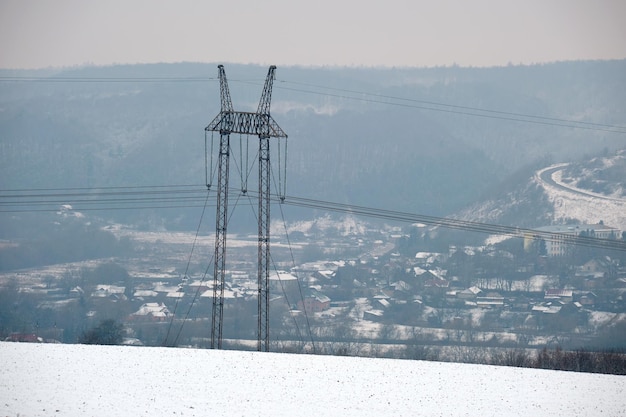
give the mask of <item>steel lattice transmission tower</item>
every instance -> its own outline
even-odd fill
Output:
[[[278,125],[270,115],[270,106],[275,67],[270,65],[258,107],[256,112],[244,112],[234,111],[223,65],[219,65],[218,70],[220,85],[221,111],[204,130],[208,132],[220,132],[218,163],[218,176],[214,270],[214,284],[212,317],[211,348],[222,348],[222,334],[224,301],[226,241],[228,216],[227,205],[228,201],[230,141],[230,134],[257,135],[259,139],[258,168],[259,172],[258,187],[258,351],[269,351],[269,275],[270,253],[270,138],[287,138],[286,134]]]

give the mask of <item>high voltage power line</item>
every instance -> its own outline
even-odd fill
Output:
[[[626,133],[626,126],[590,122],[536,115],[504,111],[468,106],[457,105],[432,101],[378,94],[338,88],[296,82],[282,81],[286,83],[356,95],[356,96],[322,92],[277,86],[276,88],[313,94],[352,100],[432,111],[487,118],[552,126],[601,131],[616,133]]]
[[[330,97],[347,100],[409,108],[475,117],[559,127],[607,132],[609,133],[626,134],[626,126],[569,119],[474,107],[413,98],[395,96],[319,85],[285,80],[275,80],[283,85],[276,85],[275,88],[302,93]],[[31,76],[0,76],[0,82],[34,83],[175,83],[214,82],[219,80],[215,77],[53,77]],[[229,81],[243,83],[258,84],[258,80],[247,80],[239,79]],[[290,87],[284,85],[294,85]]]
[[[175,209],[201,207],[205,197],[199,185],[154,186],[104,187],[95,189],[87,188],[53,188],[0,190],[0,213],[59,211],[58,205],[67,204],[77,205],[74,209],[79,211],[98,210]],[[563,127],[618,133],[626,133],[626,126],[589,122],[466,106],[331,87],[285,80],[276,80],[284,85],[292,85],[297,87],[275,86],[286,90],[357,101],[479,117]],[[434,217],[356,206],[345,205],[317,200],[293,197],[287,197],[284,203],[289,205],[357,214],[402,222],[420,222],[425,224],[485,233],[519,235],[520,229],[488,224],[468,222],[446,218]],[[146,83],[211,82],[218,81],[217,77],[77,77],[1,76],[0,82],[101,83]],[[256,83],[257,80],[230,80],[245,83]],[[587,244],[604,239],[589,238]],[[527,230],[540,236],[542,232]],[[586,240],[577,238],[577,245]]]
[[[195,205],[188,205],[200,202],[204,198],[201,187],[197,185],[173,185],[169,186],[148,186],[85,188],[81,187],[71,188],[58,188],[18,189],[0,190],[0,212],[59,211],[61,204],[80,205],[80,211],[101,210],[119,210],[134,209],[199,207]],[[164,206],[169,202],[172,206]]]
[[[626,241],[622,241],[585,236],[571,235],[563,233],[555,233],[526,228],[499,225],[469,221],[465,220],[424,215],[353,205],[295,197],[286,197],[285,204],[309,208],[340,212],[407,223],[419,223],[434,226],[438,226],[452,229],[482,233],[486,234],[505,235],[513,237],[518,237],[542,239],[553,241],[559,241],[570,244],[624,251],[626,251]]]
[[[50,189],[52,192],[46,194],[45,189],[24,189],[0,190],[0,213],[33,212],[43,211],[58,212],[61,205],[69,204],[74,211],[107,210],[117,210],[201,208],[208,201],[214,201],[214,198],[207,198],[205,185],[172,185],[174,186],[110,187],[90,190],[86,188]],[[626,251],[626,241],[606,239],[547,232],[538,230],[426,215],[355,205],[291,196],[281,197],[272,193],[271,198],[273,202],[298,207],[336,212],[405,223],[419,223],[451,229],[494,235],[503,235],[515,237],[531,237],[554,241],[558,240],[568,244],[622,251]],[[249,196],[254,197],[256,192],[248,191]],[[181,204],[172,204],[181,200]],[[233,188],[233,193],[240,191]],[[173,198],[170,194],[178,195]]]

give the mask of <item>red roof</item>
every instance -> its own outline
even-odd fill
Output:
[[[35,335],[37,334],[31,333],[12,333],[4,340],[6,341],[17,342],[25,342],[36,343],[41,341],[42,340]]]

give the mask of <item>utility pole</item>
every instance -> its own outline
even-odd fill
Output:
[[[258,277],[257,281],[258,299],[258,338],[257,351],[269,351],[269,281],[270,247],[270,138],[287,138],[286,134],[278,125],[270,115],[271,94],[276,66],[271,66],[268,71],[260,101],[256,112],[242,112],[234,111],[223,65],[218,65],[220,85],[221,111],[205,129],[205,131],[220,132],[220,139],[218,161],[218,177],[215,244],[213,302],[212,315],[211,348],[222,349],[222,337],[225,275],[226,243],[228,215],[227,211],[230,144],[230,134],[235,133],[259,136],[258,166],[259,171],[258,186]]]

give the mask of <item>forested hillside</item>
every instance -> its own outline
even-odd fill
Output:
[[[561,161],[615,149],[624,145],[624,133],[614,133],[613,125],[624,125],[623,110],[626,106],[626,60],[489,68],[446,67],[417,69],[325,68],[278,67],[273,95],[272,115],[289,136],[287,193],[291,195],[444,216],[481,199],[484,192],[503,182],[515,170],[540,160]],[[204,184],[204,128],[219,111],[219,89],[216,65],[183,63],[0,72],[0,188],[5,189]],[[235,109],[254,112],[266,73],[265,67],[225,64]],[[158,212],[169,227],[192,227],[197,217],[182,210]],[[145,213],[119,211],[100,214],[106,218],[133,222],[145,217]]]

